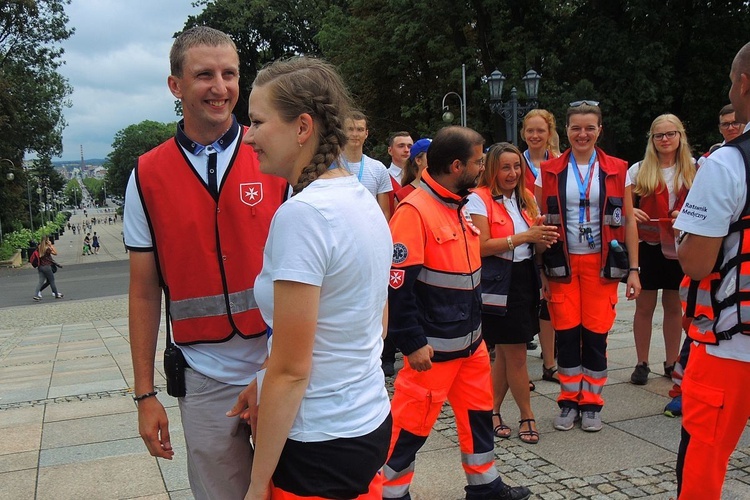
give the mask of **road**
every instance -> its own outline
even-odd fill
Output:
[[[96,262],[92,261],[87,263],[66,265],[56,273],[56,284],[60,292],[64,294],[64,298],[59,300],[83,300],[123,295],[128,293],[129,269],[127,260]],[[32,296],[38,280],[38,273],[36,269],[26,266],[21,269],[0,269],[0,309],[10,307],[33,304]],[[49,288],[43,291],[43,299],[39,304],[55,301]]]

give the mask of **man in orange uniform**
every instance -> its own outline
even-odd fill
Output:
[[[750,177],[750,125],[745,125],[743,134],[712,153],[698,171],[692,188],[673,226],[680,231],[678,257],[683,270],[692,280],[701,280],[696,294],[686,296],[686,314],[694,316],[687,333],[694,342],[690,350],[690,360],[682,381],[683,407],[683,428],[677,463],[679,500],[704,499],[719,499],[729,459],[750,417],[750,401],[746,387],[750,372],[750,300],[747,290],[750,273],[747,262],[750,258],[750,200],[748,196]],[[733,61],[730,73],[731,86],[729,97],[735,110],[737,122],[750,122],[750,42],[741,48]]]
[[[481,335],[480,253],[478,232],[464,208],[470,188],[475,187],[484,168],[482,147],[484,140],[476,131],[461,127],[448,127],[438,131],[427,152],[428,165],[419,188],[402,201],[390,222],[394,248],[389,295],[389,334],[405,356],[404,367],[396,377],[392,408],[394,421],[389,458],[384,468],[385,478],[383,498],[410,499],[409,487],[413,478],[416,454],[425,442],[446,400],[450,402],[455,414],[464,470],[467,478],[466,499],[524,500],[531,495],[527,487],[512,488],[504,483],[494,465],[494,445],[491,421],[492,397],[489,357]]]

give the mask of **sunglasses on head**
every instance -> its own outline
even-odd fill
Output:
[[[581,100],[577,100],[579,101],[574,101],[570,103],[570,107],[578,107],[582,105],[586,105],[598,107],[599,105],[599,101]]]

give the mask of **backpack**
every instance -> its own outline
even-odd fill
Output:
[[[29,261],[34,269],[38,267],[40,262],[40,258],[38,250],[34,250],[34,251],[29,258]]]

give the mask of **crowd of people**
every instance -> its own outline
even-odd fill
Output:
[[[555,119],[547,110],[532,110],[523,122],[524,152],[508,142],[486,146],[484,138],[471,128],[450,126],[416,141],[405,131],[389,137],[390,168],[362,152],[369,129],[334,66],[312,57],[297,57],[272,63],[258,72],[249,97],[250,127],[241,127],[231,112],[239,97],[239,60],[233,40],[217,30],[197,26],[180,34],[170,52],[169,90],[181,101],[184,114],[174,137],[141,157],[128,182],[123,238],[130,253],[130,333],[140,434],[152,456],[173,458],[167,415],[153,382],[162,295],[168,316],[164,361],[168,393],[178,398],[186,445],[190,485],[195,498],[295,499],[304,498],[409,499],[417,456],[446,402],[451,405],[456,422],[467,499],[527,499],[530,489],[504,483],[496,466],[494,438],[509,438],[513,431],[499,411],[509,389],[519,410],[518,439],[531,446],[540,440],[529,392],[534,389],[526,364],[528,342],[539,333],[543,359],[542,379],[560,384],[556,430],[601,431],[607,376],[607,336],[615,319],[619,282],[624,282],[627,300],[636,300],[634,385],[647,383],[652,319],[660,289],[664,308],[665,375],[682,382],[675,390],[685,403],[683,436],[677,468],[681,499],[698,498],[704,457],[712,456],[710,498],[717,498],[728,458],[748,417],[748,403],[717,369],[731,371],[733,380],[748,375],[750,318],[744,316],[745,296],[715,284],[729,273],[742,285],[747,273],[736,254],[750,251],[743,239],[750,218],[740,153],[749,173],[747,133],[707,156],[698,174],[683,123],[671,113],[654,118],[642,160],[631,167],[597,146],[605,118],[596,100],[570,102],[563,124],[569,147],[560,152]],[[750,43],[733,61],[731,98],[736,116],[720,115],[720,132],[739,131],[750,117]],[[689,369],[678,351],[683,324],[695,341],[710,332],[705,320],[718,301],[719,345],[690,344]],[[678,288],[709,290],[686,295],[692,314],[683,322]],[[726,203],[709,195],[717,185],[731,194]],[[390,402],[383,377],[395,375]],[[403,368],[395,374],[396,351],[403,354]],[[672,226],[685,232],[677,249]],[[725,175],[702,174],[723,164]],[[182,234],[194,235],[190,249],[183,244]],[[706,430],[708,412],[715,427]]]

